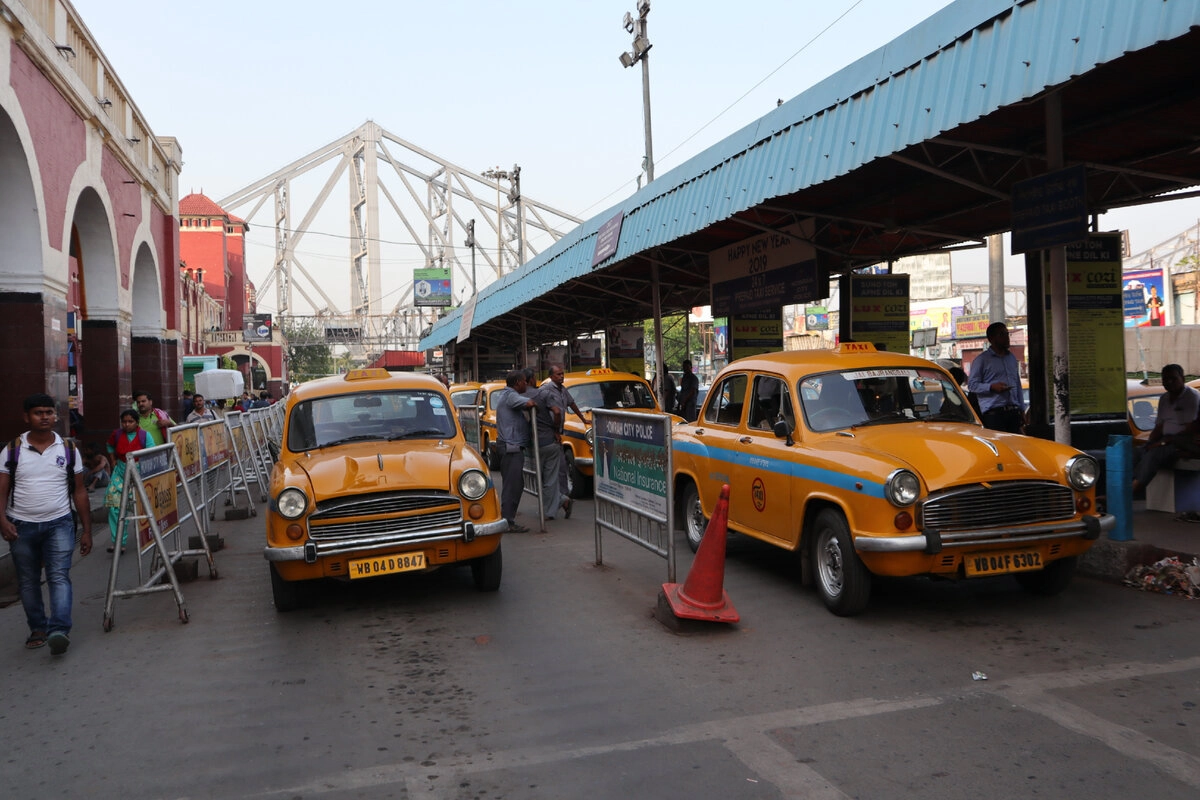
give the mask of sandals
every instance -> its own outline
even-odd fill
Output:
[[[47,636],[44,632],[36,631],[30,634],[25,643],[26,649],[35,649],[43,647],[46,643]]]
[[[515,523],[510,523],[508,530],[508,532],[513,533],[522,533],[529,532],[529,528],[525,526]]]
[[[572,512],[573,504],[573,500],[570,498],[568,498],[563,501],[562,506],[564,514],[564,519],[570,519]]]

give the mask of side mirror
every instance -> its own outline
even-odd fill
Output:
[[[794,445],[794,441],[791,435],[793,430],[784,419],[781,418],[776,420],[773,426],[773,432],[776,437],[786,439],[785,444],[790,447]]]

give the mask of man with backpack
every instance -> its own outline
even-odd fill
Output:
[[[75,522],[72,503],[81,523],[80,554],[86,556],[91,550],[91,518],[82,460],[74,445],[54,431],[57,420],[55,400],[46,394],[34,394],[24,400],[24,416],[29,429],[0,450],[0,535],[9,543],[30,634],[24,646],[31,650],[49,643],[52,655],[60,655],[68,649],[73,596],[69,573],[75,542]],[[49,594],[50,609],[48,617],[40,584],[44,570]]]

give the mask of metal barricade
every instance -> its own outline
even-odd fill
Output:
[[[668,583],[675,583],[674,504],[672,481],[671,417],[666,414],[593,409],[595,467],[594,488],[596,565],[602,565],[602,530],[615,533],[666,559],[668,567]]]
[[[215,579],[218,574],[206,536],[200,522],[201,517],[190,490],[186,473],[175,444],[168,443],[126,454],[125,479],[118,511],[117,543],[129,524],[133,524],[136,541],[137,585],[126,589],[117,589],[122,548],[114,549],[103,619],[103,630],[110,631],[114,625],[115,599],[167,591],[174,593],[181,622],[186,623],[189,617],[174,566],[185,556],[204,555],[208,563],[210,578]],[[180,537],[189,522],[194,528],[202,547],[186,550],[180,544]],[[178,502],[178,491],[181,487],[188,506],[181,517]],[[148,556],[148,563],[143,565],[143,558]]]
[[[267,501],[267,476],[263,473],[250,441],[247,437],[248,429],[243,421],[243,412],[233,411],[225,414],[224,421],[229,431],[234,457],[235,476],[234,483],[240,488],[244,488],[249,495],[249,485],[252,483],[258,485],[261,501]]]
[[[525,412],[530,421],[531,439],[530,449],[533,455],[533,469],[529,467],[530,458],[523,459],[523,465],[522,476],[524,493],[531,495],[535,498],[538,512],[540,532],[545,532],[545,516],[541,494],[541,462],[540,453],[537,443],[535,409],[530,409]]]

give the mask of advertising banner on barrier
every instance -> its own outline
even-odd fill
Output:
[[[627,416],[617,417],[605,414],[596,414],[595,441],[596,456],[595,467],[595,495],[621,500],[633,508],[665,517],[667,513],[667,442],[670,420],[668,416],[640,415],[635,420]]]
[[[203,467],[206,471],[217,465],[227,462],[231,457],[231,443],[227,427],[223,424],[207,424],[200,429],[203,440]]]
[[[170,439],[175,444],[182,465],[185,477],[189,479],[193,478],[200,474],[203,469],[200,448],[199,428],[191,427],[177,430],[172,430]]]
[[[143,479],[143,484],[152,506],[151,512],[159,527],[161,536],[171,532],[179,522],[176,475],[172,470]],[[136,512],[139,516],[137,530],[139,550],[143,550],[154,543],[147,514],[142,508],[140,498],[135,495],[136,505]]]

